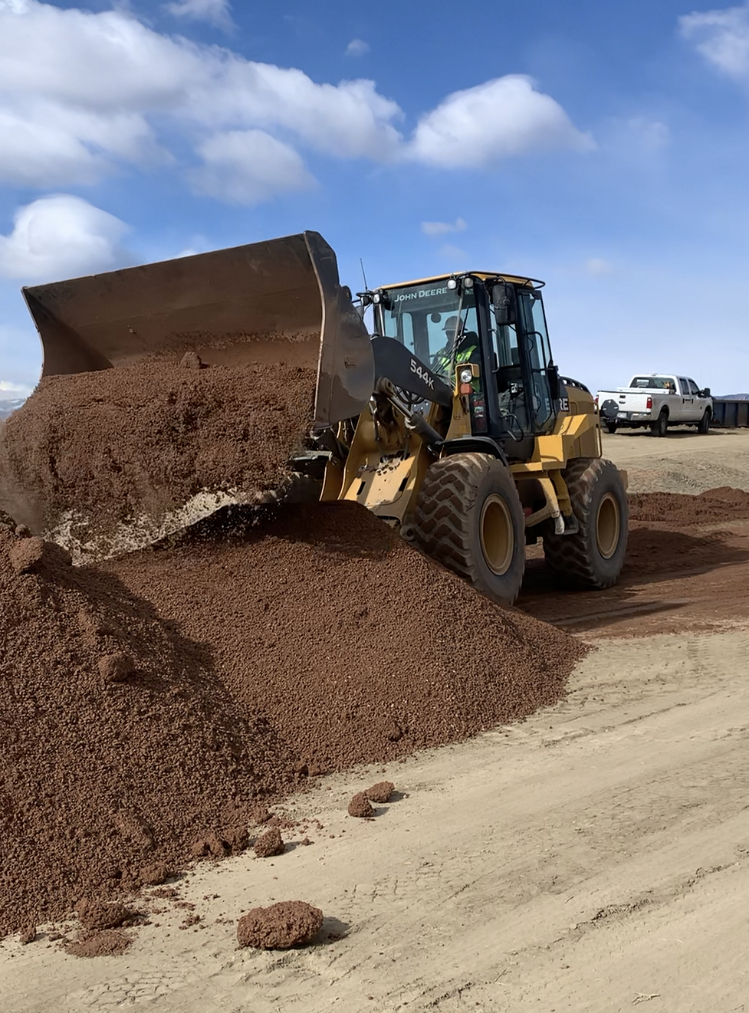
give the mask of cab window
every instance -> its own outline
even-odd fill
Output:
[[[520,289],[517,294],[524,339],[527,349],[531,372],[531,387],[527,401],[535,419],[535,432],[543,432],[552,426],[554,421],[554,413],[547,371],[551,357],[542,299],[537,291]]]
[[[387,290],[386,301],[377,308],[376,319],[379,333],[399,340],[422,362],[451,383],[452,379],[452,365],[457,347],[471,341],[477,345],[477,315],[474,292],[449,289],[445,282],[432,283]]]

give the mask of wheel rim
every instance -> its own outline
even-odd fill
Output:
[[[619,543],[621,527],[621,516],[618,502],[612,493],[606,493],[602,498],[599,504],[596,521],[596,537],[599,554],[605,559],[611,558],[615,553]]]
[[[483,555],[488,566],[498,576],[504,575],[511,567],[515,544],[514,532],[511,515],[506,502],[499,496],[495,494],[488,497],[483,506],[480,526]]]

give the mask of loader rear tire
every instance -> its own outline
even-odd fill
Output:
[[[415,512],[413,531],[414,542],[428,555],[457,574],[487,596],[505,605],[512,604],[520,593],[525,567],[524,514],[515,483],[509,470],[500,460],[482,453],[462,453],[438,460],[430,466],[423,480]]]
[[[546,563],[563,584],[580,589],[602,589],[613,585],[619,577],[626,554],[628,529],[628,506],[626,494],[618,469],[609,461],[601,459],[579,458],[571,462],[562,474],[567,486],[579,530],[576,534],[557,535],[552,531],[544,534],[543,544]]]

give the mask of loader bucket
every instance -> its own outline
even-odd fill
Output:
[[[283,363],[317,369],[315,427],[324,427],[361,413],[371,395],[374,379],[373,355],[366,329],[351,300],[350,292],[340,285],[335,254],[318,232],[307,233],[56,283],[23,288],[24,296],[41,338],[44,353],[42,377],[130,366],[156,358],[177,361],[187,352],[196,352],[204,363],[233,365]]]

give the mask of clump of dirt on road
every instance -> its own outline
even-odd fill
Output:
[[[382,804],[389,802],[395,788],[394,783],[387,781],[382,781],[365,790],[363,793],[370,801]]]
[[[207,653],[157,614],[154,606],[126,589],[112,574],[70,566],[70,557],[56,546],[44,542],[34,556],[34,568],[18,567],[18,549],[31,542],[0,526],[0,928],[0,936],[67,915],[81,898],[112,900],[154,878],[154,867],[179,869],[191,860],[191,842],[212,833],[231,838],[231,828],[249,821],[250,811],[264,792],[288,791],[294,780],[288,773],[295,759],[266,723],[242,717],[223,684],[211,674]],[[127,676],[114,682],[102,675],[99,662],[120,652],[132,659]]]
[[[66,942],[63,947],[66,953],[75,956],[87,958],[102,956],[119,956],[132,944],[132,937],[120,930],[107,929],[99,931],[85,932],[76,940]]]
[[[236,508],[213,516],[167,546],[108,561],[104,566],[135,594],[149,598],[162,616],[178,623],[184,634],[211,647],[216,673],[232,693],[242,714],[262,716],[310,771],[340,770],[359,763],[391,760],[421,748],[457,741],[503,723],[517,720],[561,699],[569,674],[588,649],[577,639],[518,611],[500,608],[401,540],[388,526],[356,503],[281,506],[258,527],[256,513]]]
[[[359,792],[353,796],[348,805],[347,810],[350,816],[358,818],[368,818],[374,816],[374,810],[367,795],[363,792]]]
[[[635,494],[629,497],[631,521],[663,524],[674,529],[697,525],[721,524],[732,520],[749,519],[749,492],[729,487],[720,487],[695,495],[689,495],[659,492]]]
[[[75,909],[81,925],[86,929],[92,930],[109,929],[117,928],[137,917],[136,913],[120,902],[108,903],[98,899],[83,898],[78,903]]]
[[[262,858],[277,856],[283,853],[286,848],[279,829],[274,827],[266,831],[258,837],[254,844],[254,850],[257,857]]]
[[[240,946],[262,949],[286,949],[309,942],[321,929],[323,922],[323,914],[321,910],[305,902],[299,901],[277,902],[269,907],[258,907],[252,909],[240,919],[237,928],[237,938]]]
[[[163,517],[203,491],[233,491],[248,498],[277,486],[284,476],[289,455],[299,446],[312,421],[315,375],[312,369],[280,364],[237,367],[216,365],[205,369],[185,369],[171,362],[155,361],[137,366],[46,378],[4,426],[0,451],[0,504],[38,533],[51,529],[69,512],[85,517],[96,533],[111,533],[119,523],[138,519],[144,512],[154,519]]]

